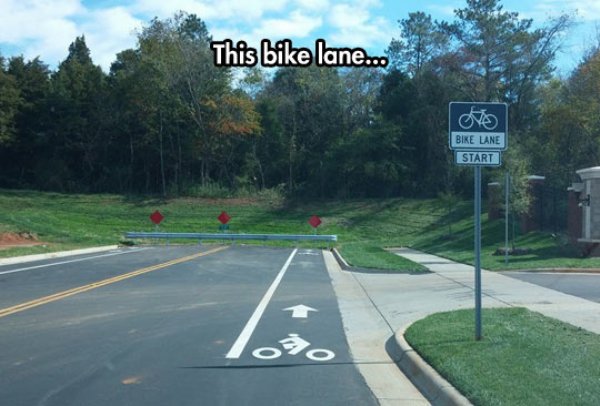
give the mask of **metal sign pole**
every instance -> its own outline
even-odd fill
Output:
[[[476,340],[481,340],[482,336],[481,309],[481,265],[480,261],[481,257],[481,166],[475,166],[475,174],[474,179],[475,185],[474,207],[475,213],[475,234],[474,238],[475,252],[475,319],[476,329],[475,336]]]
[[[508,252],[509,226],[509,204],[510,182],[510,175],[508,170],[505,175],[505,265],[507,265],[509,256]]]
[[[508,142],[508,105],[504,103],[476,102],[450,102],[449,107],[449,148],[454,151],[455,164],[474,166],[475,171],[474,176],[474,215],[475,281],[475,308],[476,340],[481,340],[482,336],[481,307],[482,296],[481,285],[481,166],[501,166],[501,151],[507,150]]]

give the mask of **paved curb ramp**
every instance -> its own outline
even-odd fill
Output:
[[[471,405],[472,403],[447,381],[418,354],[409,344],[404,337],[405,331],[410,327],[411,323],[395,333],[388,341],[387,349],[394,361],[398,366],[410,380],[421,392],[432,405]],[[333,254],[343,270],[351,270],[351,266],[347,263],[338,250],[334,248]]]
[[[410,324],[395,332],[378,310],[368,294],[351,272],[351,268],[338,251],[334,248],[331,253],[324,250],[325,260],[337,295],[348,340],[358,368],[379,401],[383,405],[418,405],[427,404],[448,406],[453,405],[467,406],[472,403],[432,368],[419,355],[404,339],[404,332]],[[373,357],[381,363],[386,356],[397,372],[395,373],[383,369],[375,370]],[[358,300],[362,302],[361,306],[344,304],[349,296],[364,296]],[[348,316],[349,312],[356,312],[358,307],[362,307],[362,321],[355,321],[353,316]],[[370,335],[366,332],[379,331]],[[362,334],[356,331],[362,328]]]

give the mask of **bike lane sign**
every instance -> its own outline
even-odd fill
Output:
[[[508,109],[506,103],[462,102],[451,102],[449,109],[449,141],[450,149],[454,150],[469,151],[503,151],[507,149]]]

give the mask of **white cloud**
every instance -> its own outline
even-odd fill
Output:
[[[29,59],[38,56],[53,68],[67,56],[69,44],[79,35],[84,34],[94,61],[108,71],[118,52],[136,45],[136,37],[134,31],[146,24],[155,16],[161,19],[171,17],[180,10],[195,14],[207,23],[210,32],[216,40],[229,38],[235,41],[246,40],[249,46],[258,48],[263,37],[273,40],[285,38],[305,41],[317,36],[324,36],[330,46],[370,47],[374,45],[385,47],[396,26],[385,18],[373,15],[373,9],[381,6],[380,0],[346,0],[342,2],[327,0],[265,0],[257,2],[240,0],[122,0],[122,6],[97,6],[85,8],[83,0],[0,0],[0,49],[7,45]]]
[[[70,21],[64,21],[54,20],[45,22],[38,27],[40,32],[47,33],[36,37],[32,37],[23,51],[24,56],[28,59],[32,59],[39,56],[44,62],[52,66],[58,63],[65,58],[68,52],[68,46],[77,36],[81,34],[74,23]]]
[[[79,0],[66,0],[59,2],[48,0],[0,0],[0,43],[6,43],[22,47],[22,53],[29,59],[40,55],[44,61],[53,64],[64,58],[68,45],[78,34],[77,26],[71,19],[85,10]]]
[[[291,13],[288,18],[278,18],[266,19],[261,22],[259,27],[254,30],[252,35],[255,37],[259,35],[264,38],[278,39],[289,38],[303,38],[307,37],[316,29],[322,25],[323,21],[321,17],[308,15],[300,11],[296,10]]]
[[[132,11],[162,18],[170,17],[176,12],[181,10],[195,14],[203,20],[226,20],[232,18],[249,21],[261,18],[266,12],[282,11],[286,6],[289,0],[264,0],[259,2],[255,2],[246,0],[172,0],[168,1],[160,0],[136,0],[131,7]]]
[[[329,17],[330,21],[335,27],[342,28],[356,27],[363,24],[367,23],[370,15],[368,10],[348,4],[340,4],[342,5],[337,5],[332,8],[331,13]]]
[[[54,69],[67,56],[69,44],[73,42],[77,36],[84,35],[94,61],[107,71],[118,52],[135,45],[134,29],[141,27],[142,21],[136,18],[124,7],[90,10],[86,9],[79,0],[63,0],[59,1],[43,0],[0,0],[0,44],[4,43],[20,49],[26,58],[30,59],[39,56]]]
[[[170,17],[176,12],[182,10],[191,13],[197,14],[200,18],[205,19],[211,18],[215,16],[216,10],[207,2],[192,0],[173,0],[167,1],[145,0],[136,0],[130,7],[133,12],[147,15],[151,18],[154,17],[165,18]]]
[[[329,1],[327,0],[296,0],[295,3],[302,9],[313,11],[326,11],[329,7]]]
[[[83,9],[79,0],[67,0],[58,3],[46,0],[0,0],[0,42],[15,42],[26,39],[35,39],[45,34],[43,30],[49,26],[55,27],[60,23],[69,23],[69,17],[81,12]]]
[[[92,57],[95,63],[100,65],[107,71],[111,64],[115,59],[116,54],[128,48],[136,47],[136,38],[134,31],[142,27],[143,22],[131,15],[129,11],[122,7],[115,7],[110,9],[100,10],[88,14],[88,17],[82,25],[83,32],[87,33],[86,39],[88,47],[90,48]]]
[[[371,15],[370,6],[378,6],[379,2],[358,2],[334,5],[329,16],[329,22],[335,30],[329,37],[328,45],[334,44],[339,46],[360,47],[368,48],[374,45],[386,45],[389,41],[395,28],[394,24],[385,18]]]

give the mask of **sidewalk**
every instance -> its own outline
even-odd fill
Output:
[[[342,271],[337,263],[333,267],[326,254],[326,260],[338,298],[351,350],[361,352],[365,345],[384,347],[387,338],[395,336],[395,347],[387,343],[388,352],[396,355],[394,348],[399,349],[403,347],[402,333],[410,324],[433,313],[474,307],[474,268],[432,255],[405,248],[391,250],[397,254],[427,267],[433,273],[424,275],[390,274],[373,274]],[[482,308],[515,306],[523,307],[600,334],[600,304],[488,271],[482,271]],[[404,399],[399,396],[384,399],[374,391],[382,404],[418,404],[429,403],[424,397],[418,398],[414,396]],[[465,399],[454,393],[449,396],[438,394],[432,399],[432,393],[426,393],[433,404],[450,404],[465,403]],[[422,370],[428,366],[419,364],[411,373],[411,381],[418,381],[423,374],[435,381],[435,373]],[[379,325],[379,342],[366,343],[365,330],[375,323]],[[397,362],[404,353],[400,350],[393,360]],[[445,391],[447,384],[443,382],[439,389],[440,393]],[[382,325],[387,327],[387,337],[381,338],[386,334]],[[402,377],[402,385],[406,385],[406,377]],[[418,384],[422,390],[424,384]],[[482,332],[485,336],[485,325]],[[371,340],[376,338],[371,334]],[[369,378],[364,376],[369,384]]]
[[[587,330],[600,335],[600,303],[594,302],[495,273],[482,270],[482,283],[483,307],[501,307],[506,306],[525,307],[531,310]],[[465,300],[460,300],[460,307],[474,307],[474,267],[456,263],[450,260],[408,249],[403,248],[392,250],[397,254],[428,267],[437,277],[442,278],[457,286],[462,286],[465,292],[469,297]],[[441,294],[438,299],[450,307],[451,303],[447,295]],[[445,310],[452,310],[448,306]]]

